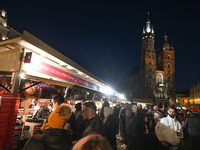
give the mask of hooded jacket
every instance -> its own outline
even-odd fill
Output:
[[[70,150],[72,145],[72,141],[71,137],[66,130],[62,129],[54,129],[50,128],[45,130],[42,135],[35,135],[31,137],[30,138],[26,143],[23,149],[24,150]]]
[[[183,134],[182,130],[181,125],[178,120],[175,119],[177,118],[171,118],[168,114],[168,116],[161,119],[160,122],[158,122],[155,128],[155,131],[157,136],[159,140],[159,141],[163,141],[164,140],[173,145],[176,145],[180,143],[180,138],[183,138]],[[181,137],[177,135],[177,132],[181,132],[182,134],[182,136]]]

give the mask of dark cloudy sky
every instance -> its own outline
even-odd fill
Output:
[[[94,0],[34,0],[1,0],[0,5],[1,9],[6,9],[9,21],[9,25],[21,33],[26,30],[65,55],[103,80],[115,87],[118,82],[124,73],[139,64],[139,56],[141,49],[141,38],[143,26],[146,24],[148,11],[150,11],[150,20],[155,30],[155,49],[157,50],[162,44],[165,32],[167,33],[169,44],[173,43],[175,51],[175,74],[176,90],[189,90],[189,86],[198,81],[200,77],[200,8],[199,10],[200,2],[196,0],[144,0]]]

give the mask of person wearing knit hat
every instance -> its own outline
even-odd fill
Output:
[[[71,114],[71,109],[69,105],[65,104],[61,104],[59,108],[53,111],[49,117],[48,122],[50,128],[62,129],[65,124],[67,120],[70,116]]]
[[[43,134],[33,135],[26,143],[23,149],[24,150],[33,150],[38,149],[42,150],[51,149],[55,149],[62,150],[60,149],[70,150],[72,145],[72,139],[70,134],[68,130],[64,130],[63,128],[64,126],[71,114],[71,110],[70,105],[62,103],[59,108],[53,111],[49,117],[48,124],[43,125],[47,128],[43,131]]]

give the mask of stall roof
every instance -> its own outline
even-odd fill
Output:
[[[90,72],[73,61],[64,55],[48,45],[39,39],[28,32],[24,30],[23,34],[22,36],[6,40],[0,42],[0,51],[12,50],[13,49],[17,47],[22,46],[25,48],[30,50],[50,60],[58,64],[62,67],[66,68],[71,71],[85,79],[95,84],[102,85],[100,86],[106,87],[110,87],[114,92],[118,93],[118,92],[114,90],[111,86],[96,76]]]

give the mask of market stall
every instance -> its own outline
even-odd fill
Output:
[[[18,93],[19,105],[16,105],[16,111],[20,110],[21,118],[16,118],[12,120],[12,123],[16,125],[16,121],[24,125],[16,128],[15,140],[11,139],[15,142],[20,139],[30,137],[31,135],[38,134],[38,129],[44,122],[44,120],[34,120],[34,115],[39,107],[41,107],[40,103],[44,103],[47,99],[51,101],[55,95],[60,95],[66,98],[66,102],[72,104],[72,109],[74,104],[88,100],[94,101],[99,109],[102,105],[102,101],[103,97],[108,97],[110,96],[117,97],[121,95],[117,92],[109,85],[88,71],[65,56],[48,45],[26,31],[25,30],[22,36],[0,42],[0,63],[2,64],[0,67],[0,94],[7,93]],[[112,101],[111,105],[114,106],[116,102]],[[0,104],[0,111],[4,110]],[[70,95],[73,90],[77,92]],[[6,137],[0,135],[3,140]],[[11,115],[8,111],[6,115]],[[11,143],[7,145],[3,144],[3,147],[7,146]],[[11,126],[14,130],[15,127]],[[23,108],[23,112],[20,108]]]

